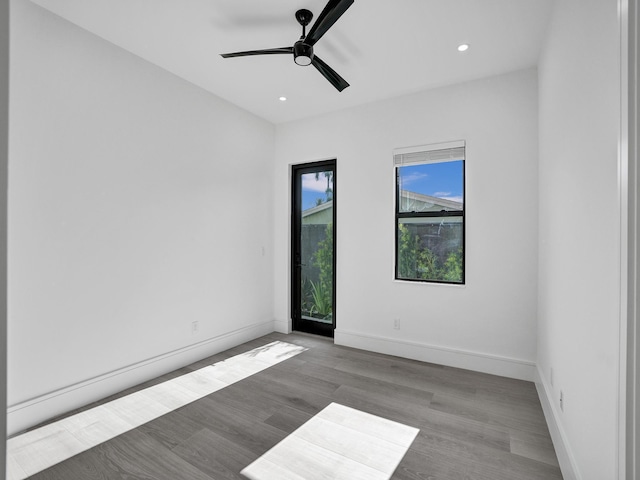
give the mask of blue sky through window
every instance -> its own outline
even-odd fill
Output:
[[[463,161],[454,161],[452,162],[446,162],[412,165],[399,167],[399,175],[401,188],[407,191],[460,202],[463,202]]]
[[[404,166],[399,168],[401,188],[408,191],[455,201],[463,202],[463,161],[454,161],[452,162],[444,162]],[[316,173],[302,174],[302,211],[315,207],[320,201],[327,202],[327,177],[321,172],[316,180]],[[330,178],[329,187],[333,189],[333,182]]]
[[[302,211],[312,208],[317,205],[319,201],[326,202],[327,198],[327,177],[324,175],[331,172],[321,172],[316,180],[316,173],[304,174],[302,176]],[[333,179],[330,177],[329,186],[333,190]]]

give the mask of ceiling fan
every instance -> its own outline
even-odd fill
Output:
[[[314,45],[345,12],[353,4],[355,0],[329,0],[307,35],[306,29],[313,17],[312,11],[304,9],[298,10],[294,16],[302,28],[302,37],[291,47],[287,47],[220,54],[224,58],[260,55],[281,54],[293,54],[294,62],[299,65],[304,66],[312,65],[340,92],[350,85],[336,72],[317,56],[314,53]]]

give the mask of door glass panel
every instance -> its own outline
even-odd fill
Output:
[[[301,277],[301,284],[300,307],[302,319],[329,324],[333,323],[333,180],[333,171],[322,171],[311,173],[302,174],[300,249]]]

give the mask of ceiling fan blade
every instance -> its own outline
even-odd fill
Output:
[[[305,39],[305,43],[313,46],[327,31],[345,12],[354,2],[354,0],[330,0],[318,17]]]
[[[313,56],[312,65],[340,92],[349,87],[349,83],[345,80],[336,72],[317,56]]]
[[[240,52],[220,54],[224,58],[228,58],[248,56],[262,55],[277,54],[293,54],[293,47],[282,47],[284,48],[279,48],[259,50],[246,51]]]

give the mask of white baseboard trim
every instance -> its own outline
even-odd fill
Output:
[[[287,334],[291,333],[291,322],[286,320],[275,320],[274,323],[274,331],[280,333]]]
[[[247,326],[140,362],[57,390],[23,402],[9,406],[7,410],[7,434],[11,436],[49,419],[162,375],[207,357],[268,334],[274,332],[274,321],[272,320]]]
[[[566,434],[561,424],[558,420],[559,416],[553,396],[549,393],[554,391],[548,386],[545,379],[537,367],[535,374],[535,384],[541,403],[543,411],[558,459],[564,480],[580,480],[583,478],[580,474],[574,457],[570,448]]]
[[[365,334],[336,329],[334,339],[335,344],[432,363],[481,372],[501,376],[529,381],[535,381],[535,362],[518,359],[421,343],[404,340]]]

